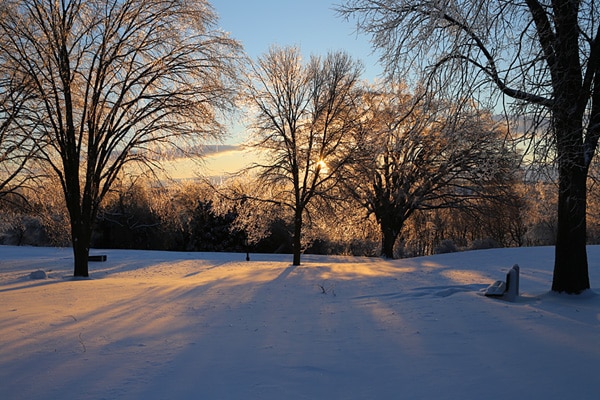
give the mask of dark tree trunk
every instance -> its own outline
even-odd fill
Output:
[[[294,224],[293,247],[293,265],[298,267],[301,263],[301,235],[303,219],[302,218],[302,211],[295,211]]]
[[[71,237],[74,259],[74,277],[88,277],[89,273],[88,264],[89,248],[91,240],[93,215],[93,211],[91,208],[91,203],[88,198],[84,195],[84,201],[80,203],[79,188],[78,183],[74,178],[67,182],[71,184],[70,189],[65,194],[66,203],[70,218],[71,226]],[[76,177],[78,175],[72,174]]]
[[[565,292],[571,294],[578,294],[590,287],[586,246],[587,168],[584,157],[584,147],[582,141],[582,117],[573,112],[574,108],[565,102],[553,112],[554,120],[553,126],[555,130],[557,142],[558,171],[559,175],[557,238],[555,249],[555,261],[552,288],[554,292]]]
[[[386,258],[393,259],[394,257],[394,248],[397,238],[399,234],[399,230],[393,228],[392,224],[382,220],[380,223],[381,224],[382,242],[382,256]]]
[[[88,261],[90,240],[91,240],[91,228],[89,223],[86,223],[80,220],[72,222],[72,243],[74,258],[74,277],[88,277],[89,275]]]
[[[586,247],[586,172],[582,166],[575,165],[569,160],[560,161],[559,175],[558,220],[557,239],[555,249],[555,261],[552,288],[554,292],[565,292],[571,294],[577,294],[590,288]]]
[[[74,261],[74,277],[88,277],[89,275],[88,261],[89,251],[89,247],[82,243],[73,243]]]

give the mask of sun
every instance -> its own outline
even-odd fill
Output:
[[[328,167],[324,160],[320,159],[316,164],[317,173],[318,172],[328,173]]]

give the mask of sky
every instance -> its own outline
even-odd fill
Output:
[[[242,43],[248,55],[255,58],[267,52],[270,47],[275,44],[280,46],[295,45],[299,46],[304,56],[314,55],[325,55],[330,51],[344,50],[364,63],[365,69],[364,78],[371,80],[376,78],[383,70],[377,63],[377,55],[373,53],[369,39],[365,34],[357,34],[355,22],[346,20],[336,14],[334,9],[342,0],[329,1],[325,0],[258,0],[241,2],[237,0],[210,0],[220,18],[219,26]]]

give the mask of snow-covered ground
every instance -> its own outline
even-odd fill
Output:
[[[600,247],[589,247],[590,273],[593,290],[581,296],[549,295],[553,260],[553,248],[494,249],[393,261],[363,258],[305,256],[301,267],[290,266],[291,256],[254,255],[248,263],[241,254],[183,253],[108,250],[91,252],[108,255],[108,262],[90,263],[91,280],[72,280],[72,250],[0,246],[0,399],[460,399],[600,399]],[[521,266],[521,295],[515,304],[482,296],[482,290],[495,280],[502,279],[515,262]],[[46,270],[48,279],[30,279],[31,271]]]

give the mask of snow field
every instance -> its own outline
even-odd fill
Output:
[[[589,247],[590,273],[593,290],[578,297],[548,293],[552,276],[552,247],[485,250],[392,261],[365,258],[304,256],[301,267],[290,266],[290,255],[254,255],[248,263],[241,254],[191,253],[110,250],[91,252],[108,254],[108,262],[90,264],[91,279],[73,280],[71,249],[0,247],[0,399],[300,399],[520,399],[597,399],[600,395],[600,346],[600,247]],[[521,265],[520,296],[515,304],[482,296],[482,291],[495,280],[502,279],[514,263]],[[30,279],[31,271],[46,270],[48,279]]]

